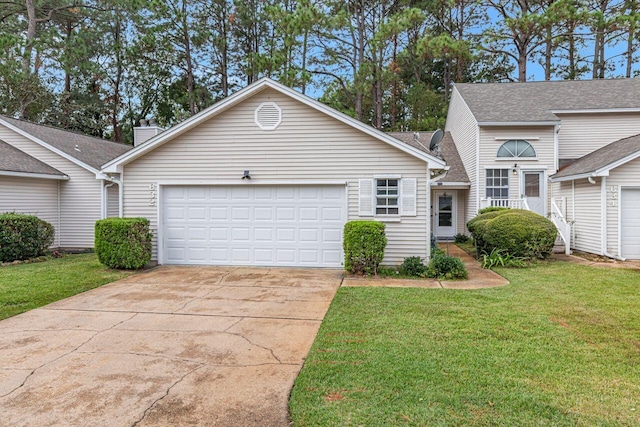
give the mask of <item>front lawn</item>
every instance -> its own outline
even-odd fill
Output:
[[[291,415],[295,426],[389,425],[444,426],[470,425],[541,426],[640,425],[640,272],[610,268],[599,268],[549,261],[524,269],[498,269],[512,283],[506,287],[472,291],[437,289],[373,288],[341,288],[333,302],[293,390],[290,402]]]
[[[131,272],[108,269],[99,263],[95,254],[84,254],[80,255],[71,255],[42,262],[4,266],[0,267],[0,320],[50,303],[128,276]]]

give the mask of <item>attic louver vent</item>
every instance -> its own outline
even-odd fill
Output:
[[[277,128],[280,124],[282,120],[282,110],[276,103],[272,102],[266,102],[261,104],[255,111],[255,123],[263,130],[273,130]]]

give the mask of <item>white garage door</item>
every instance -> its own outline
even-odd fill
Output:
[[[168,264],[246,265],[275,266],[339,267],[342,263],[342,229],[346,219],[346,198],[344,186],[173,186],[163,188],[163,263]]]
[[[621,234],[622,238],[621,243],[621,255],[626,258],[633,259],[640,259],[640,189],[623,189],[621,196]]]

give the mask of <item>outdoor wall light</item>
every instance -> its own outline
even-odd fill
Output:
[[[241,179],[244,180],[249,180],[251,179],[250,172],[249,170],[245,170],[243,175]]]
[[[516,162],[513,166],[512,174],[515,175],[517,175],[517,168],[518,166]]]

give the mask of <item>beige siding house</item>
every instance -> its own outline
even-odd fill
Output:
[[[106,206],[106,186],[111,183],[99,171],[102,164],[129,150],[128,146],[7,117],[0,116],[0,212],[13,212],[33,214],[52,224],[56,230],[54,246],[66,249],[78,249],[93,248],[94,222],[109,215],[118,216],[117,197],[112,197],[109,210]]]
[[[472,183],[468,196],[469,204],[465,219],[473,218],[480,208],[491,205],[526,208],[549,217],[555,222],[565,242],[569,242],[567,248],[619,258],[640,259],[640,163],[635,160],[640,151],[637,136],[640,132],[640,79],[617,79],[610,80],[481,84],[458,84],[453,87],[446,129],[451,133]]]
[[[347,221],[361,219],[385,222],[388,241],[384,264],[398,264],[407,256],[430,257],[430,181],[432,175],[445,169],[445,162],[418,145],[407,143],[378,131],[269,79],[262,79],[175,127],[158,135],[105,165],[101,173],[122,181],[122,203],[124,217],[142,216],[150,219],[154,235],[153,259],[161,264],[196,264],[337,267],[342,266],[342,228]]]

